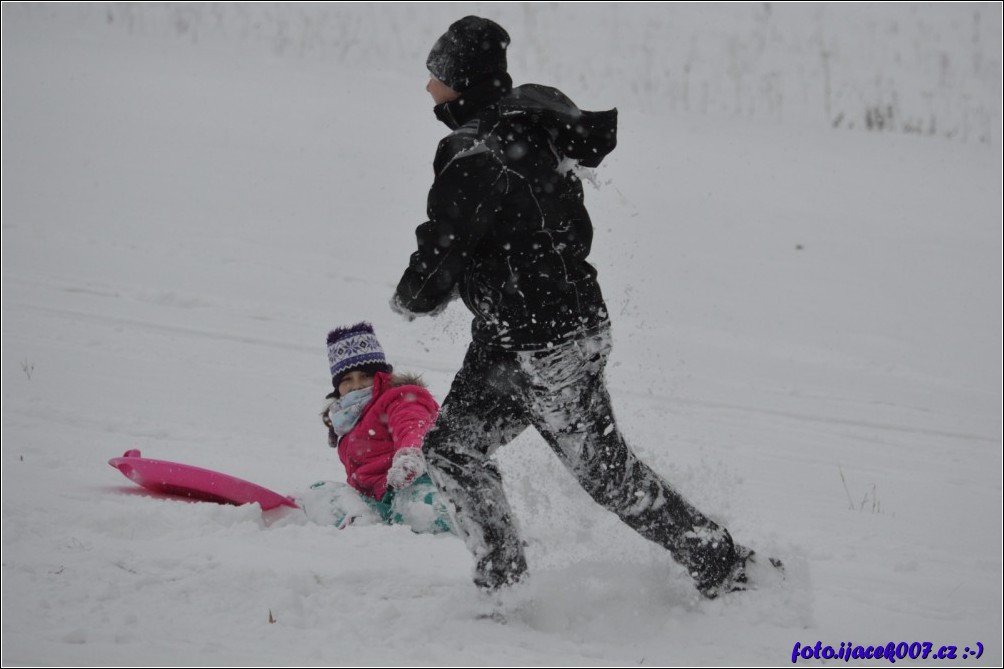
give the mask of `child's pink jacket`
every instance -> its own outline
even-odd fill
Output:
[[[340,439],[329,426],[329,443],[337,448],[339,457],[346,470],[348,484],[362,494],[380,501],[387,491],[386,477],[395,453],[400,449],[410,447],[421,448],[424,436],[433,425],[438,414],[438,405],[431,395],[416,379],[377,372],[374,376],[373,399],[367,404],[354,428]]]

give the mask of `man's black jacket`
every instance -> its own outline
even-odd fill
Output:
[[[558,90],[531,84],[510,90],[511,80],[504,74],[466,91],[460,99],[436,107],[437,116],[454,131],[439,143],[434,165],[435,180],[428,196],[427,221],[416,228],[418,247],[398,286],[394,303],[412,313],[428,313],[446,305],[457,293],[474,315],[473,337],[487,346],[533,351],[606,325],[608,317],[594,268],[586,261],[592,242],[592,224],[583,203],[582,183],[571,170],[576,163],[593,168],[616,146],[616,109],[605,112],[583,112]]]

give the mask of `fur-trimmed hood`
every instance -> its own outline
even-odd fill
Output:
[[[427,389],[427,386],[420,374],[410,373],[395,373],[391,375],[390,383],[390,387],[397,387],[405,385],[413,385]]]

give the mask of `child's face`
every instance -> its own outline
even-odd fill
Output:
[[[374,381],[372,375],[366,372],[358,370],[354,370],[345,374],[339,382],[337,389],[340,397],[342,397],[351,392],[372,386]]]
[[[433,99],[435,104],[437,105],[454,100],[460,97],[460,94],[435,77],[431,77],[426,87],[427,92],[429,92]]]

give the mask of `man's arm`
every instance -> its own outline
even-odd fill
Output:
[[[416,228],[417,248],[397,287],[392,303],[397,311],[407,314],[425,314],[436,311],[448,304],[461,277],[479,243],[494,221],[500,196],[505,190],[502,163],[485,145],[461,131],[443,140],[440,144],[435,161],[436,177],[428,197],[427,215],[430,219]]]

